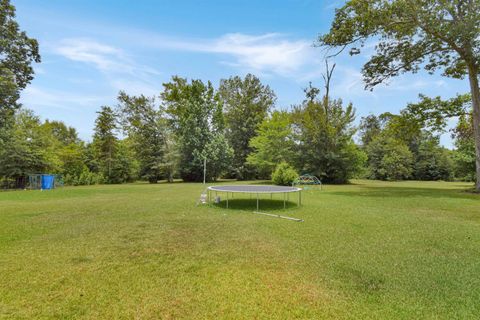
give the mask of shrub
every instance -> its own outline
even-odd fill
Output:
[[[294,181],[294,180],[298,178],[298,174],[294,168],[287,163],[285,162],[280,162],[282,163],[278,164],[275,170],[272,175],[272,179],[274,183],[274,184],[279,185],[286,185],[284,186],[291,185]]]
[[[84,167],[82,171],[78,176],[67,174],[64,179],[64,184],[67,185],[79,186],[80,185],[89,185],[100,184],[105,183],[105,179],[101,173],[97,173],[91,172],[88,168]]]

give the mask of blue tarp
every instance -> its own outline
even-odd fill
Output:
[[[41,189],[44,190],[49,190],[54,188],[54,175],[42,175],[41,184]]]

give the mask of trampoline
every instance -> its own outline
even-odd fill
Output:
[[[272,200],[274,194],[283,194],[284,209],[286,205],[287,198],[290,193],[298,193],[298,206],[302,205],[301,204],[301,193],[302,189],[295,187],[280,186],[268,185],[239,185],[231,186],[226,186],[211,186],[207,188],[207,201],[210,203],[212,199],[212,192],[215,192],[215,197],[217,197],[218,193],[222,193],[226,194],[226,206],[228,209],[229,194],[232,194],[232,199],[234,193],[255,194],[256,196],[257,212],[259,209],[259,195],[264,194],[270,194]]]

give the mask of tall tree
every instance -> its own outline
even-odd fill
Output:
[[[337,11],[329,33],[319,37],[319,44],[330,47],[340,47],[339,53],[350,46],[350,54],[359,54],[366,39],[371,38],[378,40],[375,53],[363,67],[363,74],[367,89],[371,88],[391,78],[406,72],[418,72],[422,67],[431,73],[439,69],[443,69],[443,75],[455,78],[468,77],[472,101],[477,173],[476,190],[480,192],[480,90],[479,86],[480,62],[480,0],[456,0],[452,1],[434,0],[349,0]],[[354,47],[354,43],[360,43],[360,47]]]
[[[224,107],[226,126],[226,136],[234,152],[232,164],[234,172],[233,173],[237,179],[246,179],[253,178],[255,174],[254,168],[248,165],[247,158],[252,151],[250,144],[251,139],[257,135],[256,131],[262,122],[267,116],[270,109],[274,106],[276,99],[274,92],[267,86],[263,85],[259,79],[251,74],[247,74],[244,79],[237,76],[221,80],[219,90],[219,95]]]
[[[15,20],[15,7],[11,5],[9,0],[0,0],[0,131],[7,123],[8,119],[12,116],[14,111],[20,107],[18,100],[20,93],[33,78],[34,72],[32,66],[32,62],[40,62],[40,56],[38,50],[38,44],[36,40],[28,37],[25,32],[21,31],[18,24]]]
[[[257,136],[253,137],[250,142],[250,146],[253,148],[253,152],[247,157],[247,162],[258,170],[261,178],[265,178],[270,179],[272,173],[277,165],[282,162],[293,163],[294,155],[294,144],[292,126],[290,114],[284,111],[274,111],[271,116],[265,119],[260,125],[257,131]]]
[[[457,125],[454,130],[452,136],[454,139],[456,149],[454,154],[455,166],[455,177],[462,180],[469,181],[475,181],[475,148],[473,136],[473,120],[471,114],[461,115]]]
[[[62,145],[66,145],[78,143],[80,142],[77,131],[75,128],[68,126],[62,121],[51,121],[47,119],[43,125],[47,131],[48,129],[50,135],[54,138]]]
[[[23,110],[16,113],[14,118],[13,125],[3,146],[0,150],[0,176],[11,178],[19,177],[34,173],[41,173],[52,170],[52,163],[50,155],[48,153],[48,137],[45,136],[41,126],[40,119],[30,110]]]
[[[373,139],[382,131],[382,122],[380,118],[374,115],[369,115],[362,118],[360,122],[359,129],[359,133],[363,148],[364,147],[368,146]]]
[[[450,180],[453,176],[453,167],[450,152],[440,146],[438,135],[434,135],[433,127],[426,124],[424,120],[412,113],[411,104],[398,114],[384,113],[377,117],[372,115],[362,120],[360,127],[362,140],[368,156],[369,174],[372,179],[391,179],[395,180],[413,178],[420,180]],[[397,159],[398,165],[392,166],[390,163],[392,159]]]
[[[155,183],[163,177],[166,177],[169,181],[173,181],[173,177],[175,165],[170,158],[166,159],[170,155],[172,147],[173,140],[168,138],[170,134],[167,126],[167,122],[164,116],[163,109],[155,104],[155,99],[146,97],[142,95],[138,96],[129,96],[124,92],[120,92],[118,99],[118,109],[121,117],[124,130],[132,140],[140,165],[140,176],[151,183]]]
[[[116,156],[118,140],[115,132],[117,129],[117,119],[114,110],[110,107],[106,106],[102,106],[100,111],[97,112],[98,115],[95,123],[93,143],[96,153],[96,157],[99,161],[101,170],[105,177],[107,182],[114,183],[118,179],[113,175],[114,163]]]
[[[417,180],[445,180],[447,181],[452,180],[454,173],[453,167],[454,167],[450,151],[440,146],[439,137],[433,135],[427,131],[422,131],[419,137],[416,151],[414,154],[414,167],[413,177]]]
[[[321,99],[317,99],[318,89],[311,86],[305,90],[307,99],[301,105],[294,108],[292,115],[293,128],[296,142],[297,166],[302,173],[314,174],[325,182],[338,183],[345,183],[356,174],[363,165],[366,156],[354,143],[352,137],[355,132],[354,124],[355,112],[351,103],[345,109],[341,100],[326,100],[325,96]]]
[[[219,177],[229,166],[232,152],[224,135],[224,123],[221,103],[211,83],[204,83],[200,80],[193,80],[189,83],[185,78],[173,77],[171,82],[164,84],[164,91],[161,95],[173,129],[178,142],[179,158],[179,169],[182,179],[186,181],[203,181],[204,160],[207,160],[207,180],[212,181]]]
[[[389,180],[400,180],[409,179],[413,173],[413,166],[414,156],[407,146],[403,141],[395,139],[387,134],[381,134],[373,139],[367,147],[366,149],[368,156],[368,175],[370,179]]]
[[[84,161],[85,153],[85,147],[83,142],[78,143],[71,143],[62,147],[57,150],[59,159],[61,162],[61,168],[60,172],[64,177],[68,176],[69,178],[78,177],[82,172],[87,169]]]

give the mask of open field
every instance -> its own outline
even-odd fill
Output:
[[[293,204],[286,210],[277,210],[278,204],[264,203],[277,213],[306,219],[301,223],[252,214],[254,202],[238,200],[232,203],[237,209],[227,209],[211,206],[194,207],[203,187],[199,184],[137,184],[65,188],[47,192],[0,192],[0,318],[129,319],[176,319],[180,318],[201,319],[226,318],[230,319],[353,318],[397,319],[430,318],[434,319],[475,318],[480,314],[480,196],[465,192],[469,184],[433,182],[384,182],[356,181],[352,185],[328,186],[322,191],[306,191],[303,195],[303,206],[298,208]]]

